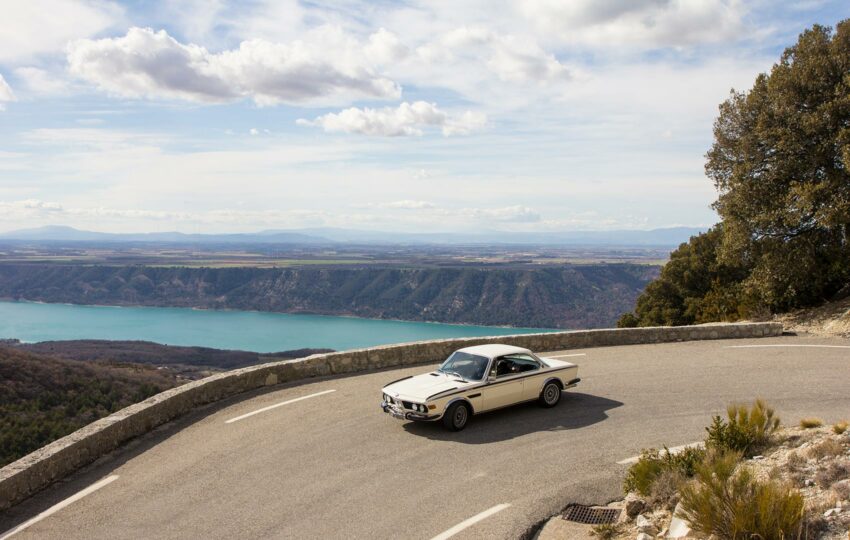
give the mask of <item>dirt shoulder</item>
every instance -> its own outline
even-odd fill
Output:
[[[850,297],[842,300],[828,303],[818,307],[797,310],[787,313],[774,316],[773,320],[782,323],[786,331],[809,334],[819,336],[850,338]]]

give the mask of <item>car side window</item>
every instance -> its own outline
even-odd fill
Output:
[[[497,378],[508,376],[514,374],[512,368],[512,362],[509,358],[505,357],[499,357],[494,360],[491,370],[490,375]]]
[[[521,373],[532,371],[540,369],[540,365],[537,360],[530,356],[525,354],[516,354],[508,357],[513,364],[516,372]]]

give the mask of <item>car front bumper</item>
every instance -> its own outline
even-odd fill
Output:
[[[441,415],[432,415],[414,412],[405,410],[395,404],[393,404],[382,401],[380,405],[383,412],[388,414],[397,419],[402,420],[425,421],[433,421],[439,419]]]

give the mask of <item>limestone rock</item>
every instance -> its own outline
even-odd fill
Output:
[[[633,493],[629,493],[626,497],[624,502],[624,506],[626,514],[629,518],[634,518],[643,511],[646,507],[645,501]]]

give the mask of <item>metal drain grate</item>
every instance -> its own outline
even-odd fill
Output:
[[[616,522],[619,517],[621,510],[613,508],[594,507],[576,504],[572,504],[566,508],[563,517],[567,520],[579,523],[588,524],[604,524]]]

